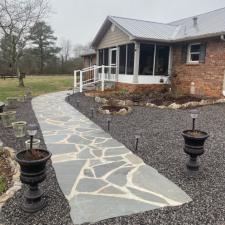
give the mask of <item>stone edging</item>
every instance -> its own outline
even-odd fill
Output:
[[[16,191],[17,191],[21,188],[20,175],[20,169],[19,165],[15,160],[15,152],[12,148],[6,147],[4,147],[3,150],[8,156],[8,160],[11,167],[12,173],[13,173],[12,182],[12,187],[11,187],[1,196],[0,197],[0,211],[5,202],[14,195]]]
[[[191,107],[203,106],[216,104],[225,103],[225,98],[221,98],[223,99],[214,100],[210,99],[206,100],[202,100],[199,102],[197,102],[195,101],[182,104],[179,104],[173,103],[167,106],[162,105],[160,106],[150,103],[143,103],[139,105],[144,106],[157,108],[164,109],[185,109]],[[135,105],[135,103],[129,100],[114,100],[114,102],[118,104],[115,105],[124,106],[131,106]],[[109,100],[106,99],[98,96],[96,96],[95,99],[96,102],[104,104],[107,104]]]
[[[163,109],[185,109],[191,107],[204,106],[208,105],[212,105],[216,104],[225,103],[225,99],[212,100],[210,99],[208,100],[202,100],[199,102],[195,102],[195,101],[182,104],[179,104],[173,103],[168,106],[158,106],[154,104],[150,103],[147,103],[146,106],[149,107],[153,107]]]

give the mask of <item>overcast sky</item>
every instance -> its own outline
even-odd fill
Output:
[[[74,44],[85,44],[93,40],[95,35],[107,16],[110,15],[147,20],[158,22],[168,22],[182,18],[195,15],[220,8],[225,7],[225,0],[50,0],[54,13],[49,16],[49,23],[52,27],[59,41],[62,39],[69,39]]]

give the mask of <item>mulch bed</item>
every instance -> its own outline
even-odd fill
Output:
[[[50,161],[47,166],[47,178],[40,186],[44,192],[44,198],[47,200],[48,204],[44,209],[34,214],[29,214],[22,211],[20,207],[22,202],[23,197],[22,196],[27,187],[23,185],[21,190],[20,190],[10,199],[6,203],[3,207],[0,213],[0,224],[9,225],[71,225],[73,224],[71,220],[69,212],[70,210],[69,205],[58,185],[54,169],[51,165]],[[4,146],[8,146],[13,148],[19,151],[25,149],[25,141],[29,139],[28,135],[25,137],[16,139],[13,132],[12,128],[5,129],[0,122],[0,138],[3,142]],[[24,120],[30,123],[34,123],[38,124],[37,120],[34,113],[30,102],[21,103],[21,104],[17,110],[17,120]],[[40,128],[35,138],[41,139],[41,148],[46,149],[46,148]]]
[[[199,102],[208,98],[200,96],[182,95],[176,95],[172,93],[168,92],[157,92],[141,93],[143,94],[137,93],[124,93],[117,91],[107,91],[103,93],[99,92],[90,91],[88,94],[92,94],[94,96],[99,96],[105,98],[109,100],[115,99],[116,100],[130,100],[136,102],[140,102],[138,101],[154,104],[158,106],[168,106],[173,103],[180,104],[184,104],[190,102]]]
[[[4,152],[0,152],[0,176],[3,180],[5,187],[5,188],[4,192],[9,188],[11,187],[12,177],[13,174],[12,173],[11,168],[9,164],[8,157]],[[2,194],[4,193],[1,193],[1,190],[0,192],[0,197],[1,195]]]
[[[144,160],[145,163],[156,169],[162,174],[176,184],[190,196],[194,201],[177,207],[167,207],[133,215],[114,218],[94,223],[96,225],[196,225],[220,225],[225,224],[225,151],[225,105],[221,104],[201,107],[199,117],[196,122],[196,128],[207,132],[211,135],[207,140],[205,146],[205,154],[201,156],[201,170],[195,175],[190,176],[185,169],[185,164],[187,157],[183,150],[184,141],[181,134],[183,130],[190,129],[192,125],[190,115],[188,110],[176,110],[152,108],[140,107],[141,106],[133,107],[132,113],[125,116],[113,116],[110,128],[110,135],[119,141]],[[85,97],[82,93],[78,93],[70,98],[70,103],[76,108],[76,101],[80,99],[80,105],[77,109],[100,126],[107,132],[107,120],[108,116],[97,113],[100,104],[95,102],[93,98]],[[135,151],[135,141],[134,137],[138,130],[142,130],[138,151]],[[91,117],[90,107],[94,108],[96,112],[93,119]]]

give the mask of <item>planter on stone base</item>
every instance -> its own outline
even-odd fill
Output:
[[[206,132],[201,131],[197,130],[186,130],[182,132],[182,136],[183,136],[185,142],[184,151],[186,153],[190,156],[189,159],[186,164],[187,168],[192,171],[196,171],[200,168],[199,167],[198,157],[204,153],[204,144],[206,140],[209,136]]]
[[[12,109],[14,109],[18,107],[18,98],[16,97],[8,97],[6,98],[7,104],[7,108]]]
[[[16,137],[19,138],[24,137],[26,133],[26,125],[27,125],[26,121],[20,121],[12,123],[13,129]]]
[[[29,187],[28,191],[24,194],[25,199],[22,205],[22,209],[26,212],[30,213],[34,213],[42,209],[46,206],[46,203],[42,197],[43,193],[40,189],[39,190],[38,184],[44,181],[46,177],[46,164],[49,159],[50,159],[51,155],[49,151],[41,149],[34,149],[30,150],[27,150],[21,151],[16,154],[16,160],[19,164],[21,169],[21,173],[20,178],[22,183],[27,184]]]
[[[0,113],[1,118],[2,122],[2,123],[5,128],[12,127],[12,123],[16,121],[16,111],[5,111],[7,112]]]

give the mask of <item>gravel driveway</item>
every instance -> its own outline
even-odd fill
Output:
[[[180,207],[168,207],[130,216],[114,218],[96,223],[95,225],[111,224],[118,225],[127,225],[167,224],[179,225],[201,225],[205,224],[214,225],[220,225],[224,224],[225,219],[225,165],[224,161],[225,157],[225,104],[208,106],[199,108],[200,114],[197,120],[197,128],[208,132],[210,136],[205,145],[205,153],[201,158],[201,168],[199,173],[190,176],[185,169],[185,162],[187,157],[183,151],[183,139],[181,135],[182,130],[191,128],[191,120],[188,110],[172,110],[138,107],[134,107],[132,113],[126,116],[114,116],[111,123],[110,134],[144,160],[145,163],[153,167],[177,185],[191,197],[193,201]],[[91,112],[90,107],[98,108],[99,104],[94,102],[93,98],[87,97],[79,93],[70,98],[70,103],[89,118],[91,117]],[[107,131],[107,116],[95,113],[93,121]],[[138,151],[134,151],[134,135],[138,130],[142,130],[142,136],[140,140]],[[81,100],[78,108],[76,103],[77,100]]]

